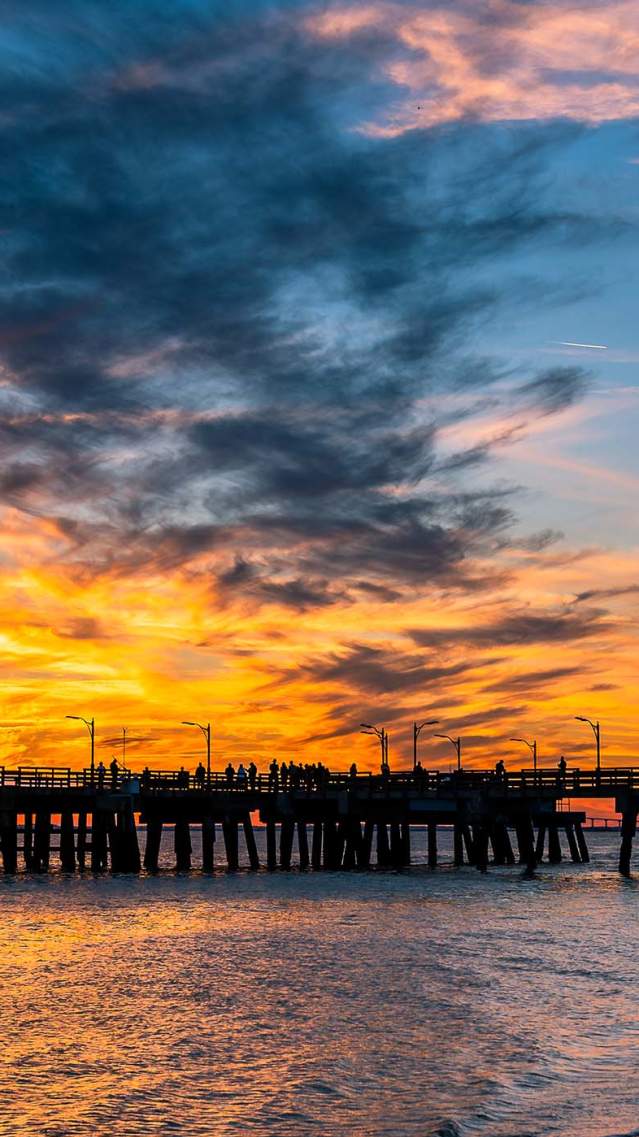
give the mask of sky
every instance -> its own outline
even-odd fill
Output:
[[[195,765],[204,739],[181,720],[211,721],[214,767],[252,756],[263,768],[273,756],[375,767],[379,751],[358,725],[368,721],[389,729],[391,767],[410,763],[413,720],[439,719],[438,731],[461,739],[465,766],[528,760],[516,737],[537,738],[541,764],[591,762],[594,737],[575,714],[601,720],[604,764],[629,763],[636,755],[639,344],[636,307],[639,240],[639,7],[633,2],[538,3],[533,0],[454,0],[445,4],[118,0],[6,2],[0,38],[1,238],[0,367],[0,625],[2,684],[0,759],[7,765],[85,764],[89,737],[67,714],[96,718],[96,756],[108,762],[126,725],[132,767]],[[455,752],[428,729],[419,738],[423,766],[448,768]]]

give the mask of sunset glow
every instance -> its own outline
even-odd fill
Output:
[[[2,763],[82,766],[88,762],[88,737],[66,715],[96,716],[97,755],[107,763],[118,748],[108,741],[127,725],[131,767],[196,765],[202,741],[179,724],[187,717],[212,722],[214,766],[252,756],[263,769],[274,754],[376,769],[379,752],[357,729],[363,720],[386,725],[394,768],[410,763],[413,720],[431,714],[463,741],[465,766],[525,761],[509,740],[515,734],[538,738],[541,764],[592,762],[594,740],[573,716],[601,719],[604,765],[635,761],[638,565],[636,433],[639,352],[635,307],[639,12],[635,4],[504,3],[313,5],[230,7],[221,18],[197,10],[147,27],[134,5],[113,9],[107,37],[92,4],[79,22],[36,4],[60,51],[54,59],[17,4],[6,84],[14,85],[0,122],[11,162],[3,195],[3,302],[0,326]],[[422,761],[444,768],[455,760],[447,743],[422,735]]]

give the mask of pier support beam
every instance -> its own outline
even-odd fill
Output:
[[[23,854],[24,864],[27,871],[33,870],[33,816],[30,811],[24,814],[23,837]]]
[[[47,872],[49,867],[50,849],[51,817],[49,811],[38,811],[35,818],[33,864],[34,870],[38,872]]]
[[[462,826],[457,820],[454,824],[453,840],[454,852],[453,857],[455,866],[460,867],[464,865],[463,842]]]
[[[488,865],[488,830],[485,824],[483,823],[474,826],[473,853],[474,863],[479,871],[486,872]]]
[[[334,819],[328,818],[324,823],[324,847],[323,858],[324,868],[331,870],[339,869],[341,864],[341,847],[338,837],[336,824]]]
[[[215,823],[212,818],[205,818],[202,822],[201,834],[202,846],[202,871],[211,873],[214,869],[214,850],[216,838]]]
[[[192,845],[189,824],[187,818],[180,818],[175,822],[174,835],[174,849],[176,861],[176,871],[190,871],[191,867]]]
[[[237,871],[239,864],[238,821],[234,818],[225,818],[222,823],[223,836],[227,861],[227,866],[229,871]]]
[[[162,835],[163,824],[161,819],[156,817],[149,817],[147,820],[146,833],[146,842],[144,856],[144,868],[151,873],[157,873],[159,865],[159,857]]]
[[[590,859],[587,845],[583,831],[582,826],[580,822],[576,822],[574,828],[576,838],[582,863],[588,863]]]
[[[284,870],[290,869],[295,828],[295,821],[287,817],[281,824],[280,829],[280,868]]]
[[[546,826],[542,824],[539,824],[538,828],[535,852],[537,862],[540,863],[543,861],[544,850],[546,835]]]
[[[250,814],[243,819],[243,828],[250,868],[254,871],[258,870],[260,866],[256,842]]]
[[[436,868],[438,862],[437,839],[437,826],[435,822],[428,822],[428,864],[430,868]]]
[[[314,870],[320,869],[322,865],[322,822],[316,819],[313,824],[311,859],[311,863]]]
[[[66,811],[61,814],[60,837],[60,859],[61,867],[64,872],[74,872],[76,867],[74,821],[72,813]]]
[[[0,815],[0,842],[4,872],[14,874],[17,870],[18,855],[17,850],[17,814],[12,810],[4,810]]]
[[[269,871],[274,871],[277,867],[276,832],[275,821],[268,819],[266,826],[267,856],[267,867]]]
[[[80,872],[84,872],[86,863],[87,835],[87,815],[86,811],[81,811],[78,815],[77,840],[77,858],[78,868]]]
[[[104,812],[96,809],[92,812],[91,827],[91,872],[100,872],[105,870],[107,866],[107,820]]]
[[[411,863],[411,848],[410,825],[407,823],[402,823],[401,830],[402,862],[405,867],[409,867]]]
[[[392,865],[396,868],[401,868],[403,864],[403,854],[400,823],[392,822],[390,828],[391,835],[390,840],[390,852]]]
[[[571,856],[573,863],[581,863],[581,859],[577,843],[573,826],[569,824],[565,826],[565,831]]]
[[[553,823],[548,826],[548,859],[550,864],[556,864],[561,862],[562,856],[557,824]]]
[[[368,868],[370,863],[374,826],[374,822],[368,818],[364,824],[364,828],[360,853],[359,865],[363,868]]]
[[[630,876],[630,866],[633,840],[636,829],[637,812],[637,805],[635,800],[626,804],[623,810],[621,828],[621,841],[619,863],[619,872],[625,876]]]
[[[377,865],[380,867],[388,867],[390,863],[390,850],[388,838],[388,832],[386,823],[377,821]]]
[[[534,831],[530,813],[520,817],[516,827],[518,841],[519,855],[519,863],[525,865],[527,872],[532,873],[536,869],[537,859],[535,853],[535,848]]]

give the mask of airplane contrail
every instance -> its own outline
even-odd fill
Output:
[[[588,343],[581,343],[573,341],[552,341],[562,346],[569,346],[599,350],[607,350],[609,345],[604,345]]]

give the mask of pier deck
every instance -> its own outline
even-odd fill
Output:
[[[218,772],[198,785],[178,772],[147,771],[143,777],[98,775],[90,770],[23,767],[15,770],[0,769],[0,851],[4,872],[49,870],[53,818],[59,818],[57,849],[62,870],[138,872],[142,866],[138,838],[138,823],[147,825],[143,865],[148,872],[157,872],[163,826],[172,825],[176,868],[185,871],[192,868],[191,826],[201,826],[202,844],[201,869],[212,871],[215,839],[221,829],[227,866],[232,870],[239,866],[239,841],[241,832],[251,868],[260,868],[253,823],[256,814],[266,828],[266,868],[289,869],[295,842],[301,868],[352,869],[369,867],[374,854],[378,866],[402,868],[411,863],[411,826],[428,828],[428,864],[434,869],[438,862],[438,826],[453,827],[455,864],[471,863],[483,871],[490,864],[522,863],[530,872],[544,857],[552,864],[562,860],[561,833],[573,863],[589,860],[584,830],[585,813],[571,807],[579,799],[612,799],[622,817],[619,871],[628,874],[639,806],[639,768],[568,769],[564,775],[552,770],[522,770],[499,776],[492,771],[428,772],[386,774],[326,774],[318,785],[303,778],[295,785],[285,785],[264,774],[242,784]]]

